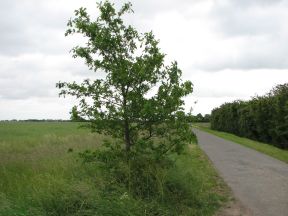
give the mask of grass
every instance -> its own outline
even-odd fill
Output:
[[[272,145],[256,141],[246,138],[237,136],[229,133],[217,131],[210,129],[210,124],[204,123],[205,124],[200,123],[196,123],[194,127],[196,127],[204,131],[217,136],[234,142],[253,149],[263,153],[277,159],[282,161],[288,163],[288,150],[285,150],[275,147]]]
[[[176,156],[176,165],[167,171],[163,176],[175,185],[179,185],[180,190],[171,197],[169,203],[151,199],[147,200],[131,196],[123,186],[112,184],[114,188],[112,191],[107,191],[108,182],[99,167],[92,163],[83,164],[79,161],[78,152],[88,149],[98,148],[106,137],[98,134],[92,134],[86,129],[78,129],[79,123],[41,123],[19,122],[17,123],[0,123],[0,216],[40,216],[44,215],[55,216],[62,216],[119,215],[203,215],[213,215],[226,200],[227,194],[226,188],[207,158],[196,144],[191,145],[184,155]]]
[[[212,215],[227,201],[228,191],[227,187],[219,176],[210,162],[208,158],[203,152],[197,145],[191,145],[189,150],[187,154],[181,156],[177,163],[176,169],[172,171],[170,178],[175,178],[176,183],[177,180],[183,184],[187,191],[192,192],[192,196],[188,199],[194,198],[192,200],[194,203],[193,207],[198,206],[194,212],[189,214],[182,214],[185,215]],[[191,203],[191,200],[187,201]]]

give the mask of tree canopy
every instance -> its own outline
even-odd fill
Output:
[[[69,20],[66,35],[81,34],[86,40],[86,44],[82,46],[77,46],[72,49],[73,57],[84,59],[87,66],[93,72],[104,72],[106,77],[93,80],[87,79],[80,83],[58,82],[57,87],[61,90],[59,95],[73,95],[79,100],[79,113],[81,117],[90,121],[93,131],[110,135],[117,139],[119,143],[123,143],[127,152],[140,149],[145,152],[154,151],[160,155],[173,151],[180,152],[186,144],[190,142],[193,137],[184,112],[184,102],[183,97],[193,92],[193,84],[189,81],[182,82],[181,77],[182,73],[176,61],[167,66],[164,65],[165,54],[161,52],[158,41],[152,32],[140,33],[132,26],[124,23],[123,16],[132,12],[131,3],[126,3],[118,10],[108,1],[97,4],[98,12],[98,17],[93,21],[85,8],[81,8],[75,11],[75,17]]]

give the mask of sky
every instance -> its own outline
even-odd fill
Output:
[[[133,25],[141,32],[153,31],[160,44],[161,50],[167,54],[167,62],[176,60],[183,73],[183,80],[191,80],[194,85],[193,94],[185,98],[187,111],[192,107],[194,114],[200,113],[206,114],[223,103],[238,100],[247,100],[256,95],[262,95],[270,91],[274,85],[288,83],[288,0],[282,0],[150,0],[132,0],[134,13],[126,17],[126,22]],[[97,17],[96,0],[0,0],[0,120],[11,119],[69,119],[71,107],[77,103],[73,98],[59,98],[55,84],[59,81],[80,81],[90,77],[98,77],[95,73],[88,70],[81,59],[73,59],[69,51],[82,40],[79,37],[64,37],[67,21],[73,16],[74,10],[82,6],[87,8],[90,14]],[[119,7],[127,1],[119,0],[114,0],[115,6]]]

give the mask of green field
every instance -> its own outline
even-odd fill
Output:
[[[251,148],[268,155],[277,159],[285,162],[288,163],[288,150],[285,150],[281,149],[269,144],[263,143],[249,139],[242,137],[236,136],[236,135],[224,132],[217,131],[210,129],[210,124],[208,123],[196,123],[195,126],[196,127],[202,130],[222,138],[229,140],[247,147]]]
[[[176,165],[162,176],[164,182],[168,180],[181,188],[182,192],[166,199],[169,194],[164,194],[164,199],[160,200],[154,199],[146,200],[133,196],[120,185],[115,185],[117,190],[106,190],[109,183],[98,165],[91,163],[83,164],[77,153],[87,149],[98,149],[105,137],[101,135],[90,133],[88,129],[79,128],[79,123],[31,123],[27,122],[7,123],[1,122],[0,127],[0,216],[38,216],[45,215],[49,216],[64,215],[88,215],[173,215],[213,215],[226,199],[227,195],[227,189],[219,178],[206,157],[196,144],[191,144],[185,155],[175,156]]]

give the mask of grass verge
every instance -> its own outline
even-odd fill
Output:
[[[107,177],[97,165],[92,163],[83,164],[79,161],[78,152],[88,149],[99,148],[104,137],[98,134],[92,134],[86,129],[77,129],[78,123],[0,123],[0,216],[26,216],[31,215],[40,216],[44,215],[55,216],[78,216],[107,215],[123,216],[130,215],[166,215],[198,215],[209,216],[214,214],[227,199],[227,189],[203,152],[193,143],[182,156],[175,156],[176,164],[164,173],[160,173],[163,181],[169,182],[175,193],[166,193],[163,200],[153,199],[145,199],[129,194],[126,188],[111,181],[107,181]]]
[[[288,150],[286,150],[280,149],[269,144],[263,143],[246,138],[237,136],[229,133],[217,131],[210,129],[210,125],[209,124],[205,124],[197,123],[198,124],[194,124],[194,127],[204,131],[222,138],[225,139],[229,140],[242,145],[253,149],[265,154],[282,161],[288,163]]]

